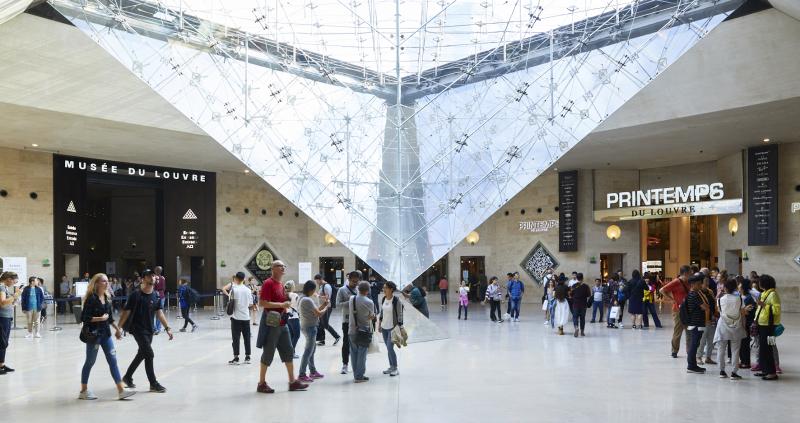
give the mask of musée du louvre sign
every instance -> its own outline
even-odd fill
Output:
[[[68,158],[64,158],[63,165],[65,169],[75,169],[84,171],[108,174],[143,177],[149,177],[158,179],[188,182],[195,182],[206,183],[206,175],[203,173],[174,169],[159,169],[142,166],[105,161],[101,162]]]
[[[743,199],[725,199],[724,187],[722,183],[717,182],[710,184],[702,184],[674,187],[655,188],[646,190],[606,193],[606,209],[594,211],[594,221],[599,222],[664,218],[690,216],[729,214],[741,213],[743,209]]]

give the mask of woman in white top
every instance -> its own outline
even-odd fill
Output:
[[[392,333],[396,326],[402,330],[403,324],[403,304],[395,294],[397,287],[395,283],[389,281],[384,284],[383,290],[384,296],[380,312],[378,324],[385,344],[387,348],[389,364],[389,368],[382,372],[391,376],[395,376],[399,375],[397,359],[392,338]]]
[[[231,365],[239,365],[239,360],[240,344],[239,340],[241,335],[243,339],[245,347],[245,355],[244,364],[250,364],[251,346],[250,318],[249,314],[254,305],[251,290],[243,284],[245,276],[243,272],[238,272],[233,278],[231,283],[227,285],[223,288],[223,292],[229,297],[229,301],[234,301],[234,311],[230,318],[231,322],[232,345],[234,358],[228,362]]]
[[[325,377],[316,370],[314,356],[316,348],[316,337],[320,320],[320,316],[327,311],[329,304],[326,296],[321,300],[321,304],[317,305],[315,299],[316,283],[312,281],[307,281],[303,287],[303,295],[300,299],[298,308],[299,312],[301,330],[305,338],[305,346],[301,361],[298,380],[305,383],[313,382],[315,380]],[[310,372],[307,376],[306,372],[307,367]]]
[[[249,277],[247,281],[246,286],[251,290],[253,298],[254,305],[251,309],[251,320],[253,326],[258,326],[258,313],[259,291],[257,286],[253,277]]]
[[[730,378],[734,380],[742,379],[737,373],[739,366],[740,356],[739,352],[742,339],[747,337],[744,316],[752,309],[752,305],[745,306],[742,297],[734,294],[736,287],[735,279],[729,279],[724,282],[724,295],[718,299],[718,306],[719,316],[713,340],[719,350],[717,356],[720,369],[720,378],[728,378],[725,368],[728,345],[730,344],[733,369]]]
[[[286,324],[289,330],[295,359],[300,358],[296,351],[297,344],[299,340],[301,332],[300,327],[299,312],[298,314],[300,296],[295,291],[295,282],[290,280],[285,283],[284,287],[292,307],[287,310],[288,318]]]

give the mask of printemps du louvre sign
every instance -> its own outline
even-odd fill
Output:
[[[708,184],[702,184],[683,186],[656,188],[644,190],[606,193],[606,209],[594,211],[594,221],[603,222],[693,216],[712,215],[741,213],[743,209],[743,202],[742,198],[734,199],[725,199],[724,184],[720,182]]]

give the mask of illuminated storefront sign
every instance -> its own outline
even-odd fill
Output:
[[[594,221],[599,222],[606,222],[626,220],[636,220],[662,218],[727,214],[741,213],[743,209],[743,199],[723,199],[725,195],[723,183],[718,182],[708,184],[699,184],[686,186],[656,188],[645,190],[608,193],[606,197],[606,210],[594,210]]]
[[[519,221],[519,230],[528,232],[537,233],[546,232],[552,229],[559,228],[559,221],[554,219],[549,220],[531,221]]]
[[[795,202],[791,204],[791,212],[794,213],[800,212],[800,202]]]

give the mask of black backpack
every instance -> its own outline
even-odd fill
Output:
[[[681,305],[680,303],[679,310],[679,317],[681,322],[684,326],[688,326],[690,321],[690,318],[688,310],[688,296],[689,298],[688,294]]]

